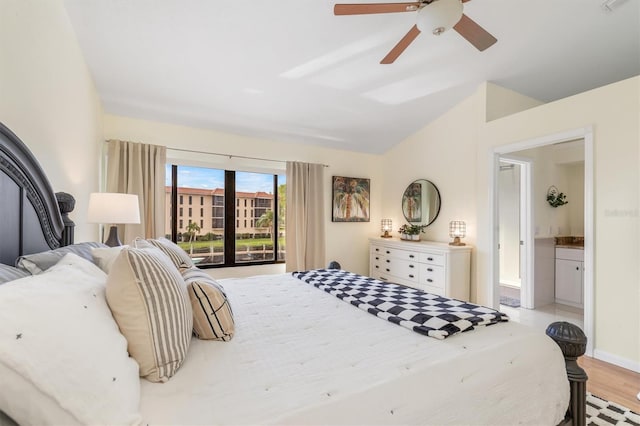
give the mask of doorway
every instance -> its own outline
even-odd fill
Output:
[[[531,152],[538,148],[564,145],[565,142],[580,141],[584,162],[584,181],[581,190],[573,190],[572,194],[583,201],[584,206],[581,224],[584,241],[583,301],[583,327],[588,339],[587,354],[592,356],[594,335],[593,316],[593,138],[591,128],[581,128],[576,130],[525,141],[518,142],[495,148],[491,162],[492,172],[492,193],[493,241],[491,278],[494,306],[499,306],[501,295],[519,293],[521,309],[533,309],[544,304],[540,302],[549,292],[553,295],[554,289],[553,275],[549,276],[555,268],[555,236],[570,233],[570,227],[564,222],[552,222],[545,214],[551,215],[566,214],[568,209],[551,209],[546,203],[545,196],[547,188],[542,188],[540,182],[547,172],[535,162],[523,167],[521,162],[514,161],[512,156],[531,158]],[[537,242],[545,238],[552,245],[546,249],[548,264],[535,266]],[[506,182],[513,190],[511,195],[505,195],[502,185]],[[540,286],[540,281],[551,280],[551,290]],[[529,168],[529,175],[522,172]],[[505,208],[510,209],[506,215]],[[501,265],[508,262],[510,266]],[[516,197],[516,189],[520,190]],[[537,173],[537,180],[533,175]]]
[[[529,206],[531,198],[531,176],[532,162],[525,158],[520,158],[509,155],[501,155],[499,159],[498,180],[498,226],[499,240],[498,244],[499,260],[499,278],[500,304],[517,308],[521,306],[525,308],[534,308],[529,296],[529,277],[533,275],[529,271],[529,260],[528,247],[525,243],[527,229],[530,218]]]

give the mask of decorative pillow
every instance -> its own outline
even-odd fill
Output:
[[[190,268],[195,266],[188,254],[176,244],[163,237],[158,239],[152,239],[142,240],[162,250],[172,261],[179,270]],[[140,240],[136,240],[136,244],[140,244]],[[144,248],[144,246],[135,246],[138,248]]]
[[[193,329],[194,333],[199,339],[208,340],[217,340],[228,341],[232,339],[235,327],[233,313],[227,297],[223,287],[210,276],[204,272],[196,268],[193,268],[182,271],[182,275],[187,286],[193,312]]]
[[[50,268],[63,258],[68,253],[73,253],[89,261],[93,262],[93,258],[91,252],[91,248],[104,247],[109,247],[104,244],[96,242],[84,242],[63,247],[56,249],[29,255],[19,257],[16,262],[16,266],[27,270],[32,274],[38,274]]]
[[[129,354],[139,363],[141,376],[153,382],[165,382],[176,373],[186,356],[191,337],[193,320],[191,306],[185,283],[169,258],[156,249],[150,250],[131,248],[124,248],[114,262],[107,279],[106,296],[113,315],[128,343]]]
[[[56,265],[42,273],[6,283],[0,286],[0,363],[3,367],[3,382],[0,388],[0,409],[19,424],[132,424],[140,422],[139,408],[140,388],[137,364],[128,356],[126,339],[121,335],[105,300],[106,275],[96,266],[70,252]]]
[[[109,273],[112,265],[120,253],[122,249],[129,246],[120,246],[100,248],[93,248],[91,251],[94,263],[99,267],[106,273]]]
[[[22,278],[30,275],[28,271],[4,264],[0,264],[0,284]]]

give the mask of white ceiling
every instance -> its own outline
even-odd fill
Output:
[[[474,0],[464,4],[465,13],[497,38],[497,44],[480,53],[453,30],[438,37],[422,33],[394,64],[380,66],[379,62],[415,22],[415,12],[356,16],[333,16],[333,2],[324,0],[278,0],[246,2],[233,0],[65,0],[66,8],[103,103],[105,112],[218,130],[276,140],[306,143],[355,151],[381,153],[412,134],[475,91],[481,82],[489,81],[543,101],[551,101],[640,74],[640,0],[618,0],[610,13],[602,9],[603,0]]]

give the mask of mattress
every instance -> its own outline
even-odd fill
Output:
[[[192,340],[187,359],[178,373],[168,383],[152,383],[141,379],[141,411],[144,424],[469,424],[505,425],[516,424],[559,424],[569,403],[569,389],[563,357],[557,345],[544,334],[526,326],[511,322],[482,327],[441,340],[427,337],[375,317],[287,274],[220,280],[226,289],[236,319],[236,334],[230,342]]]

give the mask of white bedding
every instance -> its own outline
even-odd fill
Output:
[[[186,360],[179,372],[167,383],[159,384],[141,380],[141,411],[144,424],[490,424],[557,424],[563,417],[569,401],[569,388],[562,355],[556,344],[542,333],[513,322],[483,327],[441,341],[421,335],[375,317],[288,275],[223,280],[236,318],[236,336],[229,342],[193,340]]]

